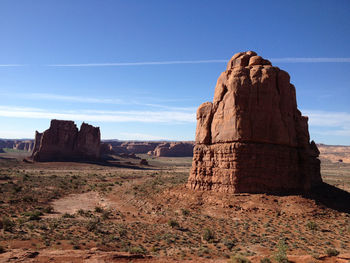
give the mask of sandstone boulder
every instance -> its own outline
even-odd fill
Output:
[[[41,134],[41,133],[36,132],[34,149],[32,156],[33,161],[48,161],[79,160],[96,160],[100,158],[100,131],[98,127],[97,128],[84,123],[81,126],[80,132],[73,121],[52,120],[51,123],[50,128]]]
[[[268,61],[259,56],[253,51],[239,53],[233,56],[229,62],[226,71],[221,74],[216,85],[213,102],[205,102],[197,109],[196,145],[194,149],[192,168],[187,186],[193,189],[213,190],[237,193],[241,192],[260,193],[278,193],[307,191],[314,185],[321,182],[319,154],[317,147],[313,141],[310,143],[308,128],[308,118],[301,115],[297,107],[295,87],[290,83],[290,77],[288,73],[274,66]]]

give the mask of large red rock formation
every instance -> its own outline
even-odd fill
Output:
[[[226,71],[221,74],[216,85],[213,102],[205,102],[197,109],[196,145],[194,149],[193,163],[188,183],[188,188],[204,190],[213,190],[237,193],[241,192],[260,193],[278,193],[307,191],[315,184],[321,182],[320,169],[319,152],[314,142],[309,143],[308,118],[303,116],[297,108],[295,87],[290,83],[290,77],[288,73],[274,66],[268,61],[259,56],[255,52],[249,51],[235,54],[228,63]]]
[[[50,161],[73,160],[96,160],[100,158],[100,131],[98,127],[94,127],[88,124],[84,123],[81,125],[80,132],[73,121],[52,120],[51,123],[50,128],[41,134],[41,133],[36,132],[34,149],[32,156],[34,161]]]

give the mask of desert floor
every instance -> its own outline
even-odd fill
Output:
[[[123,158],[114,155],[114,160],[100,164],[59,162],[39,163],[26,163],[22,161],[24,153],[12,152],[0,154],[0,262],[177,262],[181,261],[198,262],[239,262],[238,258],[258,262],[267,257],[273,262],[305,262],[350,262],[350,163],[339,161],[321,156],[324,185],[308,195],[279,196],[260,194],[229,194],[192,191],[185,187],[191,164],[191,158],[154,158],[144,155],[138,155],[148,160],[149,166],[139,165],[141,159]]]

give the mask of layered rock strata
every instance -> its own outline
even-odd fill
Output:
[[[246,192],[251,193],[283,193],[307,191],[314,185],[321,182],[319,152],[315,143],[310,141],[308,129],[308,117],[302,116],[297,107],[295,87],[290,83],[290,77],[288,73],[274,66],[268,61],[259,56],[255,52],[249,51],[235,54],[228,63],[226,71],[221,74],[216,85],[213,102],[205,102],[198,108],[197,113],[196,144],[194,150],[192,166],[187,186],[193,189],[222,191],[236,193]]]

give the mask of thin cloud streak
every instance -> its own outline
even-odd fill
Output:
[[[46,66],[55,67],[98,67],[119,66],[134,66],[155,65],[164,65],[185,64],[197,64],[218,63],[223,63],[228,61],[226,60],[221,59],[217,59],[215,60],[198,60],[178,61],[157,61],[137,62],[124,62],[118,63],[120,62],[114,63],[91,63],[71,64],[52,64]]]
[[[199,64],[222,63],[227,63],[228,59],[208,59],[206,60],[190,60],[176,61],[178,60],[170,61],[155,61],[133,62],[118,62],[96,63],[83,63],[61,64],[47,64],[41,66],[52,67],[110,67],[141,66],[164,65]],[[350,57],[337,58],[321,57],[310,58],[306,57],[287,57],[283,58],[269,58],[270,62],[281,63],[350,63]],[[22,67],[27,65],[21,64],[0,64],[0,67]]]
[[[324,127],[349,127],[350,129],[350,113],[344,112],[333,112],[314,110],[304,110],[302,115],[305,115],[309,117],[309,124],[313,126]]]
[[[33,109],[14,107],[0,106],[0,116],[4,117],[17,118],[40,119],[61,119],[81,121],[106,122],[128,122],[151,123],[194,123],[196,120],[194,112],[172,111],[92,111],[80,110],[64,112],[66,111],[46,111],[42,109]]]
[[[20,64],[0,64],[0,67],[22,67],[26,65]]]
[[[333,136],[342,136],[350,138],[350,113],[344,112],[332,112],[312,110],[306,110],[302,113],[309,117],[309,124],[311,133],[320,135]]]
[[[212,60],[199,60],[177,61],[159,61],[137,62],[124,62],[118,63],[120,62],[112,63],[90,63],[68,64],[51,64],[46,66],[53,67],[111,67],[134,66],[158,65],[165,65],[188,64],[197,64],[220,63],[227,63],[228,59],[214,59]],[[316,58],[298,57],[287,57],[285,58],[274,58],[268,59],[272,62],[287,63],[350,63],[350,58],[334,58],[320,57]]]
[[[132,100],[128,98],[122,99],[97,98],[88,97],[74,96],[69,96],[57,94],[41,93],[20,93],[16,94],[12,93],[0,93],[0,95],[14,97],[18,98],[22,98],[34,100],[47,100],[56,101],[84,103],[99,104],[103,104],[126,105],[131,105],[148,107],[153,108],[158,108],[170,110],[191,111],[195,112],[197,108],[193,107],[175,107],[166,105],[150,103],[141,103],[136,100]],[[160,98],[159,101],[163,101]]]

